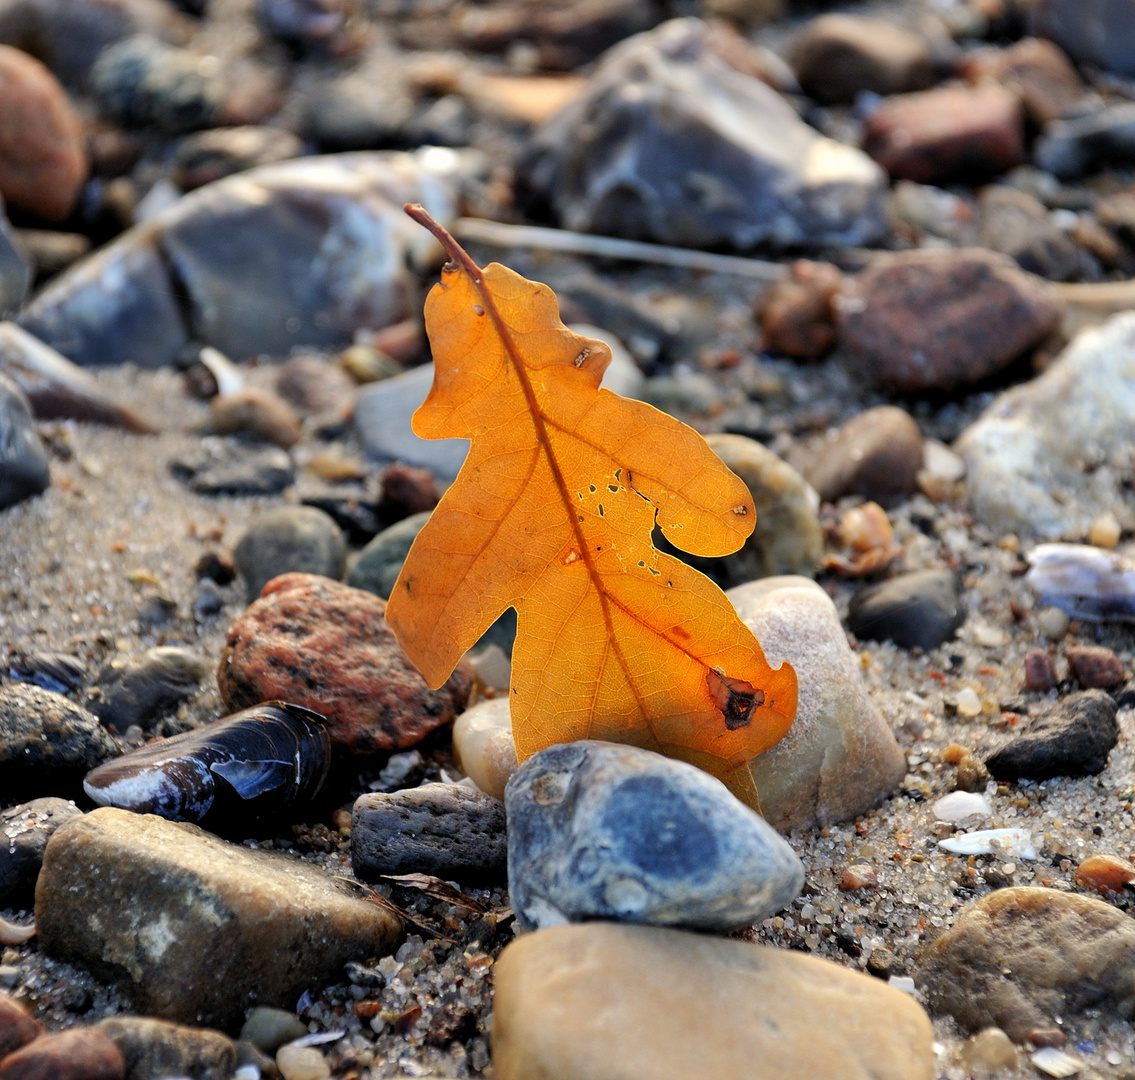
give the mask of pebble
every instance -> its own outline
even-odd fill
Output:
[[[819,499],[797,471],[761,444],[742,435],[728,434],[708,434],[705,440],[716,455],[744,482],[753,498],[757,513],[755,529],[738,552],[718,559],[696,559],[682,555],[727,588],[760,578],[781,574],[813,575],[823,549],[823,539],[817,514]]]
[[[1135,159],[1135,104],[1125,101],[1111,104],[1082,116],[1054,122],[1037,141],[1034,152],[1036,162],[1043,169],[1064,180],[1074,179],[1103,167],[1128,164]]]
[[[426,873],[447,880],[484,882],[505,877],[509,841],[503,801],[478,789],[449,784],[434,783],[392,793],[376,792],[359,796],[354,805],[351,824],[351,847],[353,871],[362,880],[373,881],[384,875]]]
[[[1057,606],[1049,606],[1041,609],[1036,618],[1038,628],[1048,640],[1056,642],[1062,641],[1068,633],[1070,622],[1069,613]]]
[[[966,751],[958,758],[955,779],[956,790],[970,792],[983,792],[991,778],[989,771],[984,764],[972,752]]]
[[[1122,527],[1115,514],[1110,510],[1106,510],[1093,521],[1089,529],[1088,538],[1090,544],[1105,549],[1114,549],[1122,536]]]
[[[959,596],[955,574],[948,570],[925,570],[905,573],[883,582],[859,590],[851,599],[848,616],[848,626],[857,637],[868,640],[891,641],[903,648],[932,649],[950,639],[965,620],[965,606]]]
[[[859,660],[849,647],[834,604],[821,587],[802,577],[775,577],[733,588],[727,594],[744,622],[757,635],[771,666],[787,660],[796,670],[799,687],[798,713],[784,740],[749,763],[767,821],[781,832],[830,825],[852,818],[874,806],[898,786],[906,772],[906,762],[890,728],[867,692]]]
[[[385,600],[389,598],[404,561],[414,540],[429,518],[429,510],[407,517],[383,530],[373,537],[360,552],[347,577],[348,584],[352,587],[367,591]]]
[[[89,701],[91,711],[113,731],[123,732],[132,725],[151,727],[154,722],[194,695],[209,669],[204,659],[190,649],[176,646],[157,646],[136,657],[120,662],[114,662],[100,674],[97,683],[100,694]]]
[[[1075,875],[1075,882],[1080,885],[1100,892],[1113,891],[1119,892],[1122,887],[1135,879],[1135,866],[1127,860],[1114,855],[1105,854],[1091,856],[1081,862],[1077,868]]]
[[[1102,326],[1082,332],[1042,375],[998,396],[982,416],[963,433],[955,446],[967,462],[969,493],[979,519],[1000,532],[1049,539],[1088,529],[1099,514],[1123,504],[1122,469],[1107,464],[1124,447],[1135,397],[1130,374],[1135,368],[1135,313],[1116,315]]]
[[[288,454],[278,447],[252,447],[228,440],[208,439],[193,452],[171,462],[171,473],[186,482],[192,491],[204,495],[276,495],[295,482],[295,468]]]
[[[917,488],[917,478],[923,463],[923,439],[918,426],[905,409],[893,406],[879,406],[867,410],[846,423],[833,438],[824,443],[807,472],[808,479],[823,501],[834,502],[846,495],[857,494],[889,508],[914,493]]]
[[[33,268],[24,244],[18,240],[5,215],[0,208],[0,318],[8,318],[19,308],[26,296],[32,280]]]
[[[990,817],[994,811],[987,797],[983,794],[960,791],[954,791],[935,801],[931,808],[936,818],[941,821],[958,823],[974,817]]]
[[[1012,735],[996,737],[988,744],[983,759],[992,776],[999,780],[1033,779],[1040,780],[1056,776],[1085,776],[1098,774],[1106,767],[1109,753],[1119,739],[1115,701],[1102,690],[1095,689],[1069,695],[1042,714],[1024,720]]]
[[[286,1010],[263,1006],[259,1006],[251,1010],[240,1031],[240,1039],[249,1041],[265,1053],[274,1054],[284,1044],[303,1037],[309,1033],[307,1027],[296,1014]],[[349,967],[355,962],[349,962]]]
[[[869,865],[860,864],[847,867],[842,874],[839,885],[840,890],[846,892],[856,891],[878,887],[879,883],[878,878],[874,871]]]
[[[962,388],[996,373],[1056,330],[1063,311],[1052,285],[1022,271],[1005,256],[977,248],[951,250],[916,250],[876,256],[862,273],[848,279],[836,302],[840,339],[862,371],[881,386],[906,391]]]
[[[71,211],[87,176],[88,166],[82,122],[62,87],[46,67],[27,53],[5,44],[0,46],[0,196],[9,203],[52,221],[63,220]]]
[[[819,359],[832,348],[836,340],[835,314],[833,300],[843,284],[843,276],[839,269],[830,263],[796,260],[789,265],[786,274],[772,284],[762,296],[756,312],[762,333],[762,349],[773,354],[806,360]]]
[[[573,1080],[618,1076],[673,1080],[695,1077],[751,1077],[758,1062],[760,1076],[775,1079],[870,1076],[877,1080],[929,1080],[936,1075],[932,1028],[922,1008],[909,996],[843,966],[797,952],[662,928],[593,923],[554,928],[523,936],[506,948],[495,968],[493,1067],[497,1080],[527,1080],[538,1075]]]
[[[1057,675],[1053,658],[1047,649],[1039,648],[1032,648],[1026,652],[1023,660],[1024,668],[1024,684],[1027,689],[1044,692],[1055,689],[1057,682]]]
[[[439,501],[437,483],[431,471],[395,462],[383,471],[381,481],[381,510],[388,520],[403,520],[408,517],[432,510]]]
[[[1131,37],[1135,24],[1129,6],[1098,0],[1078,3],[1073,0],[1042,0],[1029,10],[1030,29],[1054,41],[1077,61],[1084,61],[1123,75],[1135,75],[1135,40]]]
[[[118,752],[116,742],[93,715],[63,696],[26,683],[15,683],[0,687],[0,786],[7,800],[26,795],[70,795],[87,771]]]
[[[1059,611],[1066,633],[1069,615],[1092,621],[1135,621],[1135,562],[1119,552],[1107,552],[1091,546],[1078,544],[1040,544],[1025,556],[1031,567],[1025,579],[1046,603],[1057,605],[1049,611]],[[1053,629],[1057,628],[1056,617],[1052,615]]]
[[[789,904],[803,886],[803,867],[789,845],[756,813],[747,809],[718,781],[693,766],[633,747],[590,740],[546,748],[524,762],[506,786],[509,895],[520,925],[528,930],[594,918],[721,931],[750,925]]]
[[[886,98],[867,118],[864,135],[864,148],[895,179],[906,179],[927,184],[989,180],[1026,161],[1022,107],[1016,94],[991,82],[974,88],[953,86]]]
[[[173,157],[171,179],[183,191],[189,191],[236,173],[301,156],[302,141],[290,131],[268,126],[246,125],[244,126],[215,128],[189,135],[178,142]]]
[[[1112,649],[1103,646],[1083,645],[1069,645],[1064,652],[1072,675],[1084,689],[1096,688],[1109,690],[1121,685],[1127,680],[1127,672],[1119,658]]]
[[[980,194],[979,240],[984,247],[1008,255],[1024,270],[1051,280],[1060,281],[1075,280],[1085,269],[1079,246],[1068,233],[1053,222],[1046,207],[1034,194],[1003,185],[990,185]]]
[[[933,1015],[952,1015],[965,1030],[976,1031],[996,1024],[1015,1041],[1023,1041],[1031,1028],[1050,1027],[1057,1017],[1068,1020],[1091,1008],[1110,1014],[1130,993],[1131,956],[1135,954],[1135,927],[1127,914],[1097,899],[1040,887],[1012,887],[998,890],[964,907],[952,926],[927,945],[915,969],[915,979]]]
[[[293,1005],[305,988],[339,979],[344,962],[387,955],[400,935],[399,921],[316,867],[281,854],[228,844],[197,827],[102,807],[59,828],[49,843],[37,892],[36,917],[40,948],[47,956],[96,968],[131,997],[137,1010],[160,1019],[225,1028],[242,1023],[247,1007]]]
[[[130,1016],[114,1016],[99,1022],[94,1029],[112,1040],[123,1056],[126,1067],[126,1080],[140,1080],[156,1077],[189,1076],[196,1080],[229,1080],[236,1066],[237,1050],[232,1039],[218,1031],[185,1026],[151,1018]]]
[[[432,692],[401,649],[384,619],[385,603],[369,593],[312,574],[292,573],[275,578],[230,629],[218,668],[217,679],[223,700],[230,709],[246,708],[260,701],[279,699],[308,707],[326,716],[333,745],[341,751],[363,755],[413,746],[431,731],[452,721],[467,700],[472,680],[468,666],[462,662],[442,687]]]
[[[77,1027],[69,1030],[46,1033],[0,1060],[0,1080],[126,1080],[124,1057],[113,1041],[95,1028]]]
[[[882,96],[927,89],[934,81],[933,59],[926,39],[921,35],[884,19],[842,14],[826,14],[810,20],[792,44],[789,60],[802,89],[821,104],[850,104],[864,90]]]
[[[583,93],[537,131],[525,151],[519,168],[526,183],[553,207],[565,228],[691,247],[749,249],[763,242],[780,247],[870,243],[884,236],[883,173],[860,151],[823,137],[802,123],[794,109],[767,84],[737,72],[714,53],[708,25],[699,19],[677,19],[620,43],[598,62]]]
[[[37,1038],[43,1031],[42,1025],[32,1017],[25,1007],[7,994],[0,993],[0,1060],[19,1048]]]
[[[81,813],[72,801],[48,797],[0,810],[0,906],[19,907],[33,896],[35,884],[48,840],[60,825]],[[3,1040],[0,1036],[0,1057],[3,1050]]]
[[[996,1027],[988,1027],[973,1036],[961,1049],[961,1059],[970,1075],[980,1080],[989,1080],[1001,1070],[1011,1070],[1019,1067],[1019,1057],[1013,1042],[1005,1032]]]
[[[459,715],[454,723],[453,738],[454,752],[460,767],[479,789],[499,799],[503,799],[506,785],[519,766],[512,734],[509,701],[506,696],[489,699],[482,699]]]
[[[285,1045],[276,1052],[276,1064],[284,1080],[320,1080],[331,1076],[331,1071],[322,1054],[313,1047]]]
[[[218,395],[211,400],[208,424],[211,431],[220,435],[241,434],[270,442],[284,449],[288,449],[298,442],[302,433],[301,419],[289,404],[272,392],[256,387],[246,387],[231,393]]]
[[[45,491],[51,482],[47,454],[34,424],[30,405],[24,394],[12,380],[0,371],[0,511]]]
[[[1051,41],[1036,37],[1025,38],[1006,48],[975,50],[962,59],[959,72],[971,83],[979,83],[986,79],[994,79],[1020,96],[1029,119],[1040,128],[1068,114],[1080,104],[1084,96],[1085,88],[1075,68],[1061,48]]]
[[[271,509],[255,517],[233,551],[234,565],[245,581],[247,599],[250,604],[259,597],[265,585],[279,575],[295,572],[321,576],[338,582],[346,570],[346,544],[340,528],[327,513],[309,506],[286,505]]]
[[[277,372],[275,382],[278,395],[296,408],[310,414],[348,412],[353,401],[355,382],[343,368],[317,356],[300,354],[286,361]]]

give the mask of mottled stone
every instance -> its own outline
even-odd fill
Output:
[[[833,264],[796,259],[789,267],[787,275],[773,283],[761,297],[757,314],[762,333],[762,348],[773,354],[808,360],[820,358],[835,344],[836,332],[833,301],[843,282],[843,274]]]
[[[336,581],[342,577],[346,567],[346,544],[340,528],[328,514],[313,507],[288,505],[272,509],[255,518],[234,549],[234,564],[245,580],[247,598],[250,603],[256,600],[267,583],[281,574],[298,572],[325,577]]]
[[[803,886],[803,867],[793,851],[760,816],[740,803],[722,783],[693,766],[636,747],[581,740],[544,749],[525,761],[506,785],[509,896],[519,922],[526,930],[595,919],[722,931],[750,925],[789,904]]]
[[[983,755],[983,759],[992,776],[999,780],[1033,779],[1040,780],[1056,776],[1078,777],[1097,774],[1106,767],[1109,753],[1118,741],[1119,731],[1114,700],[1102,690],[1094,689],[1070,695],[1040,715],[1023,720],[1012,734],[990,740]]]
[[[295,573],[274,578],[230,630],[218,669],[218,684],[226,704],[234,710],[272,699],[281,699],[310,708],[327,716],[333,744],[351,753],[366,754],[412,746],[431,731],[453,720],[468,698],[472,673],[463,662],[439,690],[431,691],[395,640],[384,618],[385,602],[369,593],[315,575]]]
[[[249,1041],[265,1053],[274,1054],[279,1047],[309,1033],[307,1027],[295,1013],[286,1010],[263,1006],[258,1006],[250,1012],[240,1031],[240,1039]]]
[[[1127,914],[1099,900],[1040,887],[1013,887],[998,890],[964,908],[954,925],[928,945],[919,960],[914,975],[932,1013],[949,1015],[970,1032],[996,1024],[1015,1040],[1022,1041],[1031,1028],[1050,1027],[1056,1018],[1071,1019],[1092,1008],[1112,1014],[1135,994],[1135,925]]]
[[[94,1029],[111,1039],[120,1051],[125,1062],[125,1080],[150,1080],[155,1077],[189,1076],[196,1080],[229,1080],[236,1065],[237,1052],[233,1040],[220,1032],[141,1017],[117,1016],[100,1021]]]
[[[848,626],[857,637],[869,640],[890,640],[901,647],[931,649],[950,639],[965,620],[965,606],[959,596],[956,576],[950,570],[926,570],[909,572],[859,590],[849,604]]]
[[[46,490],[50,483],[50,472],[47,454],[34,424],[30,405],[25,395],[13,381],[0,371],[0,511]]]
[[[92,1028],[79,1027],[68,1030],[45,1034],[0,1060],[0,1080],[125,1080],[124,1060],[116,1045],[105,1035]]]
[[[1113,650],[1103,646],[1081,645],[1071,645],[1064,652],[1072,674],[1084,689],[1095,688],[1110,690],[1124,683],[1128,676],[1122,662]]]
[[[47,955],[83,965],[130,995],[139,1010],[161,1019],[226,1028],[242,1022],[246,1008],[258,1004],[293,1005],[305,988],[337,979],[345,962],[389,953],[400,933],[397,920],[318,868],[280,854],[228,844],[195,826],[103,807],[60,827],[49,843],[37,888],[36,915],[40,948]]]
[[[507,829],[504,806],[500,799],[473,788],[437,783],[390,793],[377,792],[360,796],[354,804],[351,826],[352,865],[357,876],[368,881],[385,874],[428,873],[446,880],[481,881],[504,877],[507,859]]]
[[[9,1054],[38,1037],[43,1031],[43,1026],[27,1012],[26,1008],[8,995],[0,992],[0,1061]]]
[[[695,1077],[773,1080],[829,1079],[872,1076],[873,1080],[929,1080],[936,1075],[931,1024],[913,998],[845,967],[801,953],[668,929],[596,923],[550,929],[522,937],[505,949],[494,970],[493,1066],[497,1080],[531,1080],[534,1076],[573,1080],[685,1080]]]
[[[862,371],[883,386],[905,391],[963,387],[994,374],[1042,340],[1057,327],[1063,311],[1052,286],[1022,271],[1008,257],[980,249],[904,251],[875,258],[866,270],[848,280],[837,302],[841,341]]]
[[[16,805],[0,811],[0,906],[20,906],[31,897],[47,843],[54,831],[67,820],[81,813],[72,801],[56,798],[39,798],[25,804]],[[0,1058],[3,1054],[3,1036],[0,1034]]]
[[[892,791],[906,773],[906,761],[888,725],[868,694],[857,657],[850,649],[833,602],[817,584],[800,577],[778,577],[730,589],[728,595],[744,622],[757,636],[771,665],[787,660],[796,670],[799,687],[797,715],[784,740],[749,763],[767,821],[782,832],[833,824],[865,812]]]
[[[0,44],[0,196],[12,204],[51,220],[62,220],[70,212],[86,178],[88,165],[81,121],[63,89],[46,67],[28,53]]]
[[[859,494],[886,507],[891,506],[914,493],[923,460],[923,439],[918,426],[905,409],[892,406],[879,406],[867,410],[845,424],[833,438],[823,445],[807,473],[808,480],[822,499],[833,502],[846,494]]]

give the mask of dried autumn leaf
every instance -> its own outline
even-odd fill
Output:
[[[750,492],[693,430],[654,408],[598,388],[612,354],[606,344],[574,334],[561,323],[554,292],[496,263],[481,269],[423,210],[406,208],[442,241],[451,258],[425,304],[425,319],[436,365],[432,390],[413,418],[414,432],[425,438],[461,437],[472,441],[464,466],[410,549],[385,614],[403,648],[431,686],[441,686],[463,654],[507,607],[516,607],[518,620],[510,693],[513,734],[519,761],[552,744],[590,738],[632,743],[692,762],[722,779],[750,805],[757,797],[746,762],[783,738],[795,714],[798,684],[791,665],[770,668],[757,641],[716,585],[683,562],[654,550],[650,537],[656,521],[669,541],[695,555],[723,555],[738,550],[756,523]]]

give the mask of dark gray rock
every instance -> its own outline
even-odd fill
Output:
[[[270,34],[282,40],[298,44],[307,43],[312,44],[327,40],[342,27],[346,19],[345,5],[339,0],[256,0],[256,14],[259,22]]]
[[[509,846],[504,805],[500,800],[474,788],[434,783],[390,793],[377,792],[363,795],[354,803],[350,841],[355,874],[366,881],[385,874],[427,873],[449,880],[482,881],[504,877]]]
[[[279,493],[292,484],[295,478],[295,469],[287,452],[277,447],[253,447],[234,441],[204,440],[195,452],[171,462],[171,471],[197,493],[208,495],[270,495]]]
[[[40,650],[30,650],[11,654],[7,662],[9,675],[14,678],[33,683],[55,693],[66,694],[78,688],[85,680],[87,673],[86,665],[81,659],[67,654]]]
[[[1085,116],[1052,123],[1035,145],[1034,154],[1037,165],[1063,179],[1072,179],[1099,168],[1135,163],[1135,102],[1122,102]],[[1135,21],[1135,4],[1131,4],[1132,17]]]
[[[51,484],[47,455],[34,424],[29,404],[25,396],[12,380],[0,372],[0,511],[29,497],[42,493]]]
[[[110,1038],[122,1053],[126,1065],[125,1080],[150,1080],[155,1077],[187,1076],[199,1080],[229,1080],[236,1066],[237,1050],[232,1039],[218,1031],[186,1026],[139,1016],[114,1016],[99,1022],[95,1028]]]
[[[31,900],[46,845],[55,829],[70,818],[81,813],[73,802],[57,798],[39,798],[28,803],[14,806],[0,812],[0,907],[19,907]]]
[[[255,601],[266,582],[281,574],[294,571],[316,574],[339,581],[346,570],[346,545],[338,525],[324,512],[308,506],[285,506],[271,510],[255,519],[234,550],[234,563],[245,580],[248,602]]]
[[[881,641],[890,640],[900,647],[930,649],[949,639],[965,620],[965,608],[958,594],[956,577],[950,570],[927,570],[907,573],[861,590],[851,600],[847,622],[850,629],[858,638]]]
[[[1052,222],[1045,207],[1035,195],[1005,186],[991,185],[984,190],[980,198],[979,242],[984,246],[1010,256],[1025,270],[1050,280],[1067,281],[1079,276],[1083,268],[1081,250],[1070,235]]]
[[[159,646],[150,649],[119,667],[112,666],[102,672],[97,682],[101,695],[90,703],[91,711],[113,730],[123,732],[132,725],[147,727],[196,693],[201,681],[210,670],[205,661],[189,649],[172,646]]]
[[[1097,774],[1106,767],[1109,753],[1118,741],[1117,705],[1111,696],[1101,690],[1087,690],[1065,698],[1043,714],[1028,719],[1018,726],[1013,735],[1000,738],[986,751],[983,760],[991,775],[998,780],[1034,779],[1039,780],[1057,776],[1078,777]]]
[[[720,931],[752,924],[788,904],[803,886],[803,867],[791,848],[761,817],[741,804],[720,782],[695,767],[631,746],[585,741],[549,747],[527,760],[508,782],[505,795],[509,840],[509,892],[518,920],[527,930],[592,918]]]
[[[0,317],[6,317],[17,309],[23,301],[31,282],[32,270],[16,245],[12,229],[3,213],[3,207],[0,203]]]
[[[294,1012],[266,1006],[258,1006],[251,1011],[240,1031],[240,1039],[251,1043],[266,1053],[273,1054],[283,1044],[304,1036],[309,1033],[307,1027]],[[347,966],[358,963],[350,961]]]
[[[1026,7],[1032,32],[1055,41],[1076,60],[1088,62],[1124,75],[1135,75],[1135,0],[1040,0]]]
[[[430,517],[429,511],[410,516],[378,533],[362,550],[347,579],[349,585],[388,599],[410,548],[418,534]]]
[[[549,204],[566,228],[694,247],[727,247],[746,250],[763,243],[785,246],[871,243],[884,236],[883,193],[885,186],[882,171],[860,151],[825,138],[802,122],[791,106],[770,86],[725,64],[709,46],[707,24],[695,19],[678,19],[617,45],[600,60],[583,95],[545,124],[532,138],[520,167],[521,175],[538,198]]]
[[[83,775],[104,760],[118,753],[117,743],[93,715],[63,696],[27,683],[16,683],[0,688],[0,791],[5,799],[52,795],[67,795],[77,790]]]

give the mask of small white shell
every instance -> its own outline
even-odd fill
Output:
[[[995,854],[1003,857],[1033,860],[1037,858],[1031,835],[1028,830],[1020,828],[1001,828],[976,831],[954,836],[939,841],[939,846],[955,854],[968,855]]]
[[[1038,1070],[1049,1076],[1057,1078],[1065,1078],[1070,1077],[1081,1071],[1084,1063],[1055,1047],[1045,1047],[1030,1055],[1030,1060]]]
[[[992,813],[992,808],[988,799],[984,794],[959,791],[954,791],[936,801],[931,808],[938,820],[949,822],[959,822],[971,817],[989,817]]]

